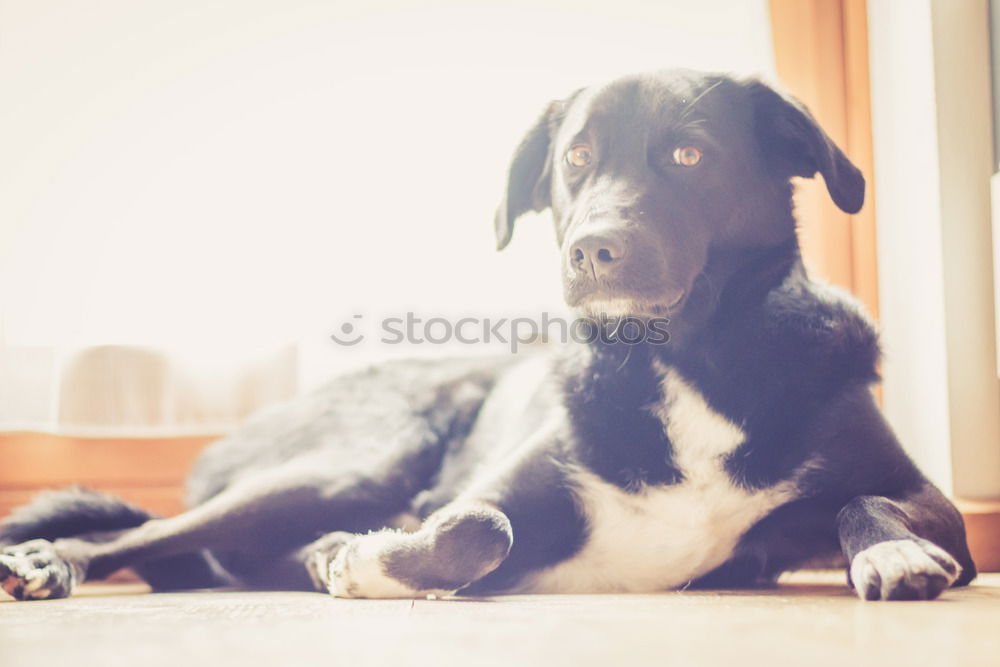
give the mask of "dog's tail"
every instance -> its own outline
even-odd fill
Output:
[[[157,516],[116,497],[79,487],[41,492],[27,505],[17,508],[7,517],[0,521],[0,548],[36,539],[52,540],[137,527]],[[156,590],[171,590],[218,587],[232,584],[233,580],[206,550],[160,558],[135,565],[133,569]]]

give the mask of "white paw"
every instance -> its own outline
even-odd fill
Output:
[[[429,596],[443,596],[455,592],[442,590],[418,590],[391,576],[386,571],[384,559],[406,534],[388,530],[359,536],[339,550],[335,558],[329,563],[327,571],[327,584],[329,592],[337,597],[354,598],[423,598]]]
[[[322,592],[329,590],[328,580],[330,564],[344,547],[357,537],[353,534],[342,532],[328,533],[308,546],[309,553],[305,560],[305,566],[315,589]]]
[[[35,540],[22,544],[3,548],[0,552],[0,587],[17,600],[34,600],[67,597],[75,584],[76,574],[73,568],[57,555],[51,543],[45,540]]]
[[[926,600],[935,598],[955,581],[961,572],[961,568],[954,558],[937,546],[923,539],[904,539],[878,543],[862,551],[855,556],[850,566],[850,579],[859,597],[865,600]]]

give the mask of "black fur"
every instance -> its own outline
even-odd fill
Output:
[[[45,491],[36,495],[31,504],[17,508],[5,519],[0,527],[0,546],[13,545],[35,539],[53,540],[60,537],[103,531],[118,530],[139,526],[155,516],[148,512],[115,497],[80,487],[70,487],[65,489]]]
[[[596,344],[587,349],[586,358],[566,360],[561,371],[566,377],[563,389],[564,399],[570,414],[575,460],[607,481],[637,493],[647,485],[675,484],[683,480],[683,474],[672,462],[671,445],[662,424],[647,408],[657,401],[660,393],[659,381],[651,364],[652,359],[658,355],[655,348],[646,345]],[[612,449],[606,446],[607,442],[620,443]]]

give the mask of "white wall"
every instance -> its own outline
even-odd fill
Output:
[[[997,380],[992,285],[989,178],[992,172],[988,37],[986,0],[872,0],[868,5],[877,202],[880,303],[885,361],[883,367],[886,413],[909,451],[940,487],[959,496],[978,498],[1000,497],[1000,387]]]

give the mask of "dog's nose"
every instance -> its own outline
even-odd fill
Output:
[[[569,251],[571,264],[577,272],[592,274],[596,278],[607,276],[618,268],[625,256],[626,250],[624,241],[618,235],[604,233],[602,234],[590,234],[582,237],[572,244]]]

